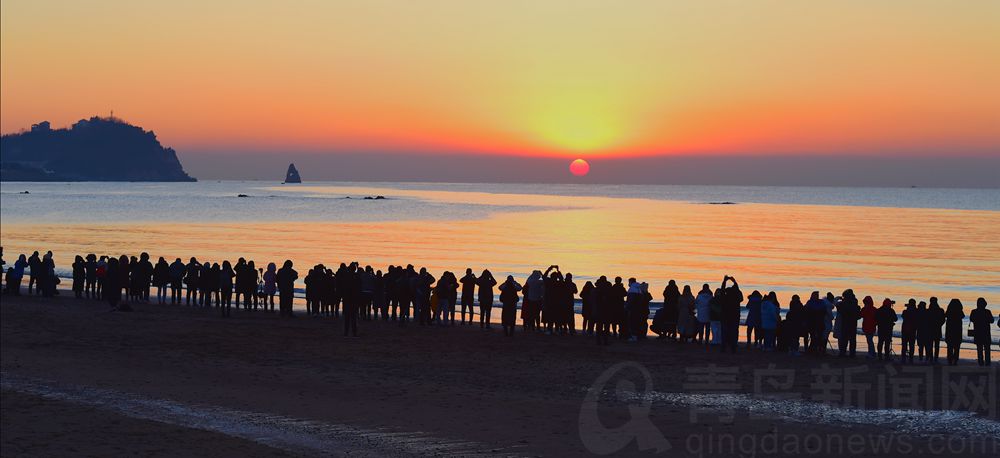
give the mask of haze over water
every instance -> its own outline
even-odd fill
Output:
[[[2,188],[2,240],[6,260],[34,250],[54,250],[58,268],[65,270],[75,254],[138,254],[216,261],[246,257],[261,266],[291,258],[302,276],[315,263],[333,264],[355,260],[383,269],[389,264],[427,266],[436,277],[444,270],[491,269],[496,276],[511,274],[522,280],[531,270],[557,264],[577,277],[579,284],[600,275],[632,277],[649,282],[656,297],[670,278],[684,284],[718,283],[725,274],[735,275],[745,290],[776,290],[783,305],[792,294],[852,288],[860,295],[889,296],[896,300],[957,297],[970,307],[978,296],[986,297],[996,311],[1000,296],[1000,189],[790,188],[765,187],[388,183],[317,183],[291,186],[265,182],[201,182],[173,184],[107,183],[3,183]],[[381,194],[386,200],[363,200]]]

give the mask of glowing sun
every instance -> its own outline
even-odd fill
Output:
[[[577,159],[572,161],[569,167],[571,173],[576,176],[584,176],[588,174],[590,167],[589,163],[582,159]]]

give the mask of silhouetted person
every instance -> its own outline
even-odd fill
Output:
[[[322,269],[321,265],[316,265],[313,269],[309,269],[304,279],[305,289],[306,311],[306,316],[315,316],[319,313],[320,291],[319,293],[322,273]]]
[[[5,281],[5,286],[2,294],[9,294],[14,295],[15,288],[17,288],[15,281],[16,276],[14,267],[9,267],[6,271],[4,279]]]
[[[83,292],[86,275],[85,261],[83,257],[77,254],[72,265],[72,273],[73,279],[72,288],[75,298],[79,299],[83,297]]]
[[[906,363],[906,362],[913,363],[914,359],[915,347],[917,335],[918,317],[919,312],[915,300],[911,298],[907,303],[902,313],[902,318],[901,337],[902,341],[901,352],[901,362]]]
[[[826,349],[829,344],[830,335],[834,332],[834,309],[840,298],[835,297],[832,292],[827,292],[826,296],[823,300],[824,308],[824,330],[822,335],[823,343],[823,354],[826,355]]]
[[[866,338],[868,350],[868,358],[876,358],[876,344],[874,338],[877,331],[877,316],[878,310],[875,306],[871,296],[866,296],[863,300],[863,306],[860,312],[862,323],[862,331]]]
[[[286,260],[282,268],[277,271],[276,278],[277,288],[279,292],[280,300],[279,312],[282,317],[293,317],[293,311],[292,311],[294,296],[294,281],[298,278],[298,274],[293,268],[293,264],[291,260]]]
[[[493,287],[498,283],[489,270],[484,270],[477,280],[479,305],[480,311],[480,324],[481,328],[489,329],[494,296]]]
[[[985,299],[981,297],[977,299],[977,308],[970,313],[969,318],[973,326],[973,338],[977,351],[977,358],[979,366],[991,366],[991,345],[993,344],[991,334],[991,329],[994,322],[994,317],[991,311],[987,309],[987,303]]]
[[[20,289],[26,269],[29,265],[25,255],[21,254],[8,271],[7,284],[8,292],[16,296],[21,296]]]
[[[781,321],[779,308],[776,294],[772,291],[765,297],[761,300],[761,316],[760,325],[763,335],[763,349],[770,352],[776,348],[776,334],[778,326]]]
[[[105,295],[112,310],[127,311],[131,309],[127,305],[120,302],[122,292],[121,277],[122,279],[121,270],[120,259],[110,258],[107,264],[107,275],[104,283]]]
[[[97,278],[96,285],[96,294],[99,299],[104,299],[104,284],[107,277],[108,257],[106,256],[101,256],[97,262],[96,274]]]
[[[119,294],[124,292],[122,305],[123,304],[127,305],[130,298],[130,284],[131,280],[130,277],[131,265],[129,257],[123,254],[118,259],[118,287],[124,291],[117,291],[114,293]]]
[[[212,305],[212,293],[217,287],[217,282],[212,271],[212,266],[210,262],[206,262],[201,265],[201,270],[199,274],[199,288],[201,300],[201,305],[206,308],[210,308]]]
[[[367,321],[371,320],[372,314],[373,297],[374,291],[374,280],[375,276],[374,271],[371,266],[366,266],[363,270],[359,270],[358,274],[360,290],[359,298],[361,310],[360,315],[363,319]]]
[[[678,337],[681,342],[693,341],[698,331],[698,326],[696,325],[695,310],[695,297],[691,289],[690,285],[684,285],[681,295],[678,301],[678,312],[677,325]]]
[[[268,311],[274,312],[274,297],[277,291],[277,279],[276,264],[272,262],[267,264],[267,270],[261,274],[261,280],[263,283],[263,288],[262,309]]]
[[[781,327],[782,336],[785,341],[784,345],[787,349],[789,353],[795,356],[799,355],[800,339],[807,334],[806,315],[807,312],[798,295],[793,295],[789,303],[789,308]]]
[[[41,294],[41,288],[38,287],[38,279],[42,270],[41,259],[38,251],[34,251],[32,255],[28,259],[29,271],[28,294],[31,295],[34,287],[35,294],[37,295]]]
[[[861,316],[861,309],[859,306],[858,301],[852,289],[848,289],[843,292],[840,300],[837,305],[837,313],[839,326],[838,335],[838,339],[839,355],[842,357],[847,356],[854,357],[856,354],[857,338],[857,325],[858,320]]]
[[[892,308],[894,301],[886,298],[876,314],[876,318],[878,327],[878,334],[877,355],[879,359],[891,360],[892,348],[893,329],[898,319],[896,312]]]
[[[400,279],[403,274],[402,267],[390,265],[387,270],[384,280],[389,310],[390,320],[395,321],[397,320],[400,305],[401,285]]]
[[[95,254],[91,253],[85,259],[85,285],[84,289],[86,297],[89,299],[97,299],[98,297],[96,288],[97,276],[97,258]]]
[[[819,291],[813,291],[805,306],[807,317],[807,324],[809,335],[809,342],[808,351],[815,354],[825,354],[826,343],[823,337],[825,330],[825,322],[827,310],[825,302],[819,296]]]
[[[709,309],[710,329],[711,339],[709,343],[711,345],[722,345],[722,296],[723,292],[721,288],[716,288],[709,302]]]
[[[199,283],[200,285],[199,278],[201,272],[201,268],[200,264],[195,257],[191,257],[186,267],[185,272],[184,283],[187,289],[186,292],[186,305],[192,305],[196,306],[200,305],[198,293]]]
[[[558,266],[552,265],[547,268],[542,277],[544,286],[541,307],[541,321],[545,329],[550,335],[554,333],[558,319],[560,305],[559,300],[561,291],[560,290],[562,278]]]
[[[455,306],[455,300],[457,296],[458,282],[456,276],[451,271],[445,271],[439,279],[435,288],[438,299],[437,319],[442,325],[447,324],[450,320],[452,325],[454,324]]]
[[[619,275],[610,289],[610,295],[611,307],[613,315],[611,318],[611,325],[616,335],[620,338],[627,338],[627,327],[625,307],[625,299],[627,295],[627,290]]]
[[[609,338],[611,324],[614,318],[614,304],[612,299],[613,291],[612,293],[613,286],[605,276],[601,276],[595,283],[597,298],[595,313],[596,329],[596,337],[598,345],[609,345]]]
[[[710,315],[710,304],[713,298],[713,294],[709,285],[705,283],[695,299],[695,310],[697,330],[696,336],[700,342],[708,344],[711,336]]]
[[[680,292],[674,280],[670,280],[663,291],[663,332],[666,337],[670,339],[676,339],[676,329],[678,317],[678,301],[680,296]]]
[[[648,290],[648,283],[633,282],[630,286],[626,300],[629,317],[629,332],[631,341],[636,341],[645,340],[648,333],[648,319],[650,312],[649,307],[652,297]],[[673,328],[676,334],[676,323]]]
[[[469,309],[469,324],[472,324],[472,309],[476,302],[476,274],[472,273],[472,269],[465,269],[465,275],[458,281],[462,283],[462,324],[465,324],[465,309]]]
[[[44,297],[51,297],[55,294],[56,290],[57,279],[55,275],[54,259],[51,251],[48,251],[43,257],[41,261],[39,273],[36,280],[36,289],[40,291]]]
[[[431,320],[430,299],[431,287],[434,283],[436,279],[428,272],[426,268],[422,267],[414,280],[413,286],[414,290],[413,293],[415,310],[420,325],[431,325]]]
[[[575,310],[575,298],[579,290],[573,279],[572,273],[566,273],[563,283],[561,292],[562,302],[562,311],[561,315],[563,327],[568,329],[570,335],[576,335]]]
[[[151,293],[152,278],[154,271],[154,266],[150,260],[150,254],[143,252],[140,256],[138,270],[140,275],[139,282],[139,295],[141,296],[141,300],[148,303]]]
[[[357,336],[357,324],[361,306],[361,279],[356,264],[352,263],[344,270],[334,277],[338,280],[337,287],[341,292],[343,300],[344,336]]]
[[[915,333],[916,353],[920,361],[924,362],[927,355],[925,355],[925,350],[927,346],[928,340],[925,330],[927,330],[926,316],[927,308],[926,302],[920,301],[916,307],[916,329]]]
[[[945,339],[947,347],[946,350],[947,361],[948,365],[957,365],[959,358],[961,344],[964,338],[964,321],[965,315],[963,305],[959,299],[952,299],[949,304],[945,313],[946,325]]]
[[[500,285],[500,300],[502,304],[502,313],[501,320],[505,336],[513,336],[517,317],[517,304],[519,300],[518,292],[523,288],[514,278],[512,275],[508,275],[506,281]]]
[[[319,291],[321,308],[320,313],[324,316],[332,316],[332,308],[336,292],[334,276],[333,270],[329,268],[325,268],[320,274],[320,293]],[[379,277],[381,277],[381,272],[379,272]]]
[[[740,309],[744,297],[739,288],[737,281],[732,276],[725,276],[721,286],[722,294],[721,300],[722,312],[722,352],[729,350],[736,353],[739,334],[740,316]],[[732,285],[727,287],[728,281],[732,281]]]
[[[163,257],[159,257],[157,263],[153,266],[152,279],[152,283],[157,289],[156,295],[158,304],[165,304],[167,295],[167,286],[169,283],[171,278],[170,267]]]
[[[759,291],[755,290],[748,296],[746,308],[747,309],[746,328],[746,341],[748,349],[756,346],[761,339],[762,333],[760,327],[761,304],[763,297]]]
[[[383,321],[389,321],[389,313],[386,277],[381,270],[377,270],[374,279],[373,306],[376,311],[376,318],[380,312]],[[448,298],[451,302],[450,316],[451,324],[454,324],[454,288]],[[449,272],[450,276],[450,280],[456,283],[457,288],[457,282],[454,278],[454,275]]]
[[[213,263],[211,272],[213,281],[212,285],[212,292],[215,296],[215,300],[217,305],[221,307],[222,305],[222,278],[221,273],[222,269],[220,263]]]
[[[238,310],[242,302],[244,310],[249,310],[256,290],[256,282],[253,277],[257,270],[252,270],[248,265],[245,258],[240,257],[232,268],[235,275],[233,288],[236,307]]]
[[[539,329],[541,308],[544,300],[545,282],[541,270],[534,270],[527,279],[523,288],[522,319],[524,331]]]
[[[340,303],[344,303],[345,311],[350,298],[348,297],[350,293],[352,277],[353,274],[346,263],[340,263],[338,269],[335,273],[333,278],[334,284],[335,296],[334,315],[339,317],[341,308]]]
[[[182,288],[186,267],[179,257],[169,265],[170,277],[170,286],[171,304],[179,304],[182,300]]]
[[[256,310],[259,305],[263,311],[265,304],[261,303],[267,298],[264,292],[262,277],[264,268],[257,268],[254,260],[247,261],[246,273],[249,280],[244,294],[250,296],[250,304],[244,304],[244,308]]]
[[[940,307],[937,297],[931,297],[929,306],[924,313],[923,319],[919,333],[925,338],[923,343],[928,362],[936,364],[939,358],[940,342],[942,335],[942,327],[945,322],[945,315],[944,310]]]
[[[139,261],[136,256],[130,256],[126,265],[129,267],[126,272],[126,277],[123,284],[127,285],[126,295],[133,303],[139,303],[140,299],[140,284]]]
[[[405,326],[410,318],[410,308],[413,297],[413,287],[412,283],[417,275],[412,265],[407,265],[400,275],[398,281],[398,289],[400,309],[400,326]]]
[[[234,281],[236,274],[230,262],[227,260],[222,263],[219,275],[220,306],[223,318],[231,316],[232,299],[233,295]]]

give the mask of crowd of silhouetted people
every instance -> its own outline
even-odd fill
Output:
[[[696,295],[688,284],[681,287],[671,279],[662,292],[663,303],[650,318],[652,298],[648,283],[602,276],[578,288],[571,273],[564,273],[555,265],[531,272],[522,284],[509,274],[501,284],[488,269],[477,275],[470,267],[461,278],[446,270],[437,279],[425,268],[389,265],[385,272],[353,262],[333,268],[318,263],[303,276],[306,315],[342,318],[344,336],[357,336],[358,321],[378,320],[429,325],[475,324],[484,329],[491,329],[495,292],[499,292],[500,322],[505,336],[512,336],[519,318],[524,331],[561,335],[593,335],[599,345],[607,345],[614,339],[634,342],[647,339],[650,330],[662,340],[717,346],[724,352],[737,352],[741,324],[745,325],[745,346],[751,349],[798,354],[828,355],[830,348],[841,357],[855,357],[859,332],[867,341],[868,357],[887,361],[897,358],[904,363],[938,363],[942,339],[946,344],[946,362],[957,365],[961,343],[966,335],[973,338],[979,365],[991,365],[992,325],[997,322],[983,297],[967,315],[961,300],[951,299],[944,309],[933,296],[927,302],[910,299],[898,314],[888,297],[878,306],[870,295],[859,300],[851,288],[838,295],[814,291],[804,303],[798,294],[790,296],[784,316],[776,293],[755,291],[745,296],[735,278],[727,275],[716,289],[705,283]],[[155,264],[146,252],[137,256],[76,256],[72,264],[72,288],[74,297],[105,300],[113,310],[130,311],[132,303],[148,303],[155,287],[155,303],[219,309],[222,317],[229,317],[233,309],[274,311],[277,295],[279,315],[292,317],[296,282],[300,278],[291,260],[258,268],[253,260],[210,262],[157,259]],[[27,294],[56,296],[60,282],[51,250],[42,256],[36,251],[29,258],[22,254],[6,270],[5,294],[20,295],[26,271],[28,276]],[[581,303],[582,327],[577,329],[575,307],[578,297]],[[901,352],[895,356],[893,344],[898,323]]]

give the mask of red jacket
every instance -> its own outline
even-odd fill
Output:
[[[866,304],[861,310],[862,328],[864,334],[874,334],[876,331],[877,320],[876,322],[876,314],[877,308],[870,304]]]

